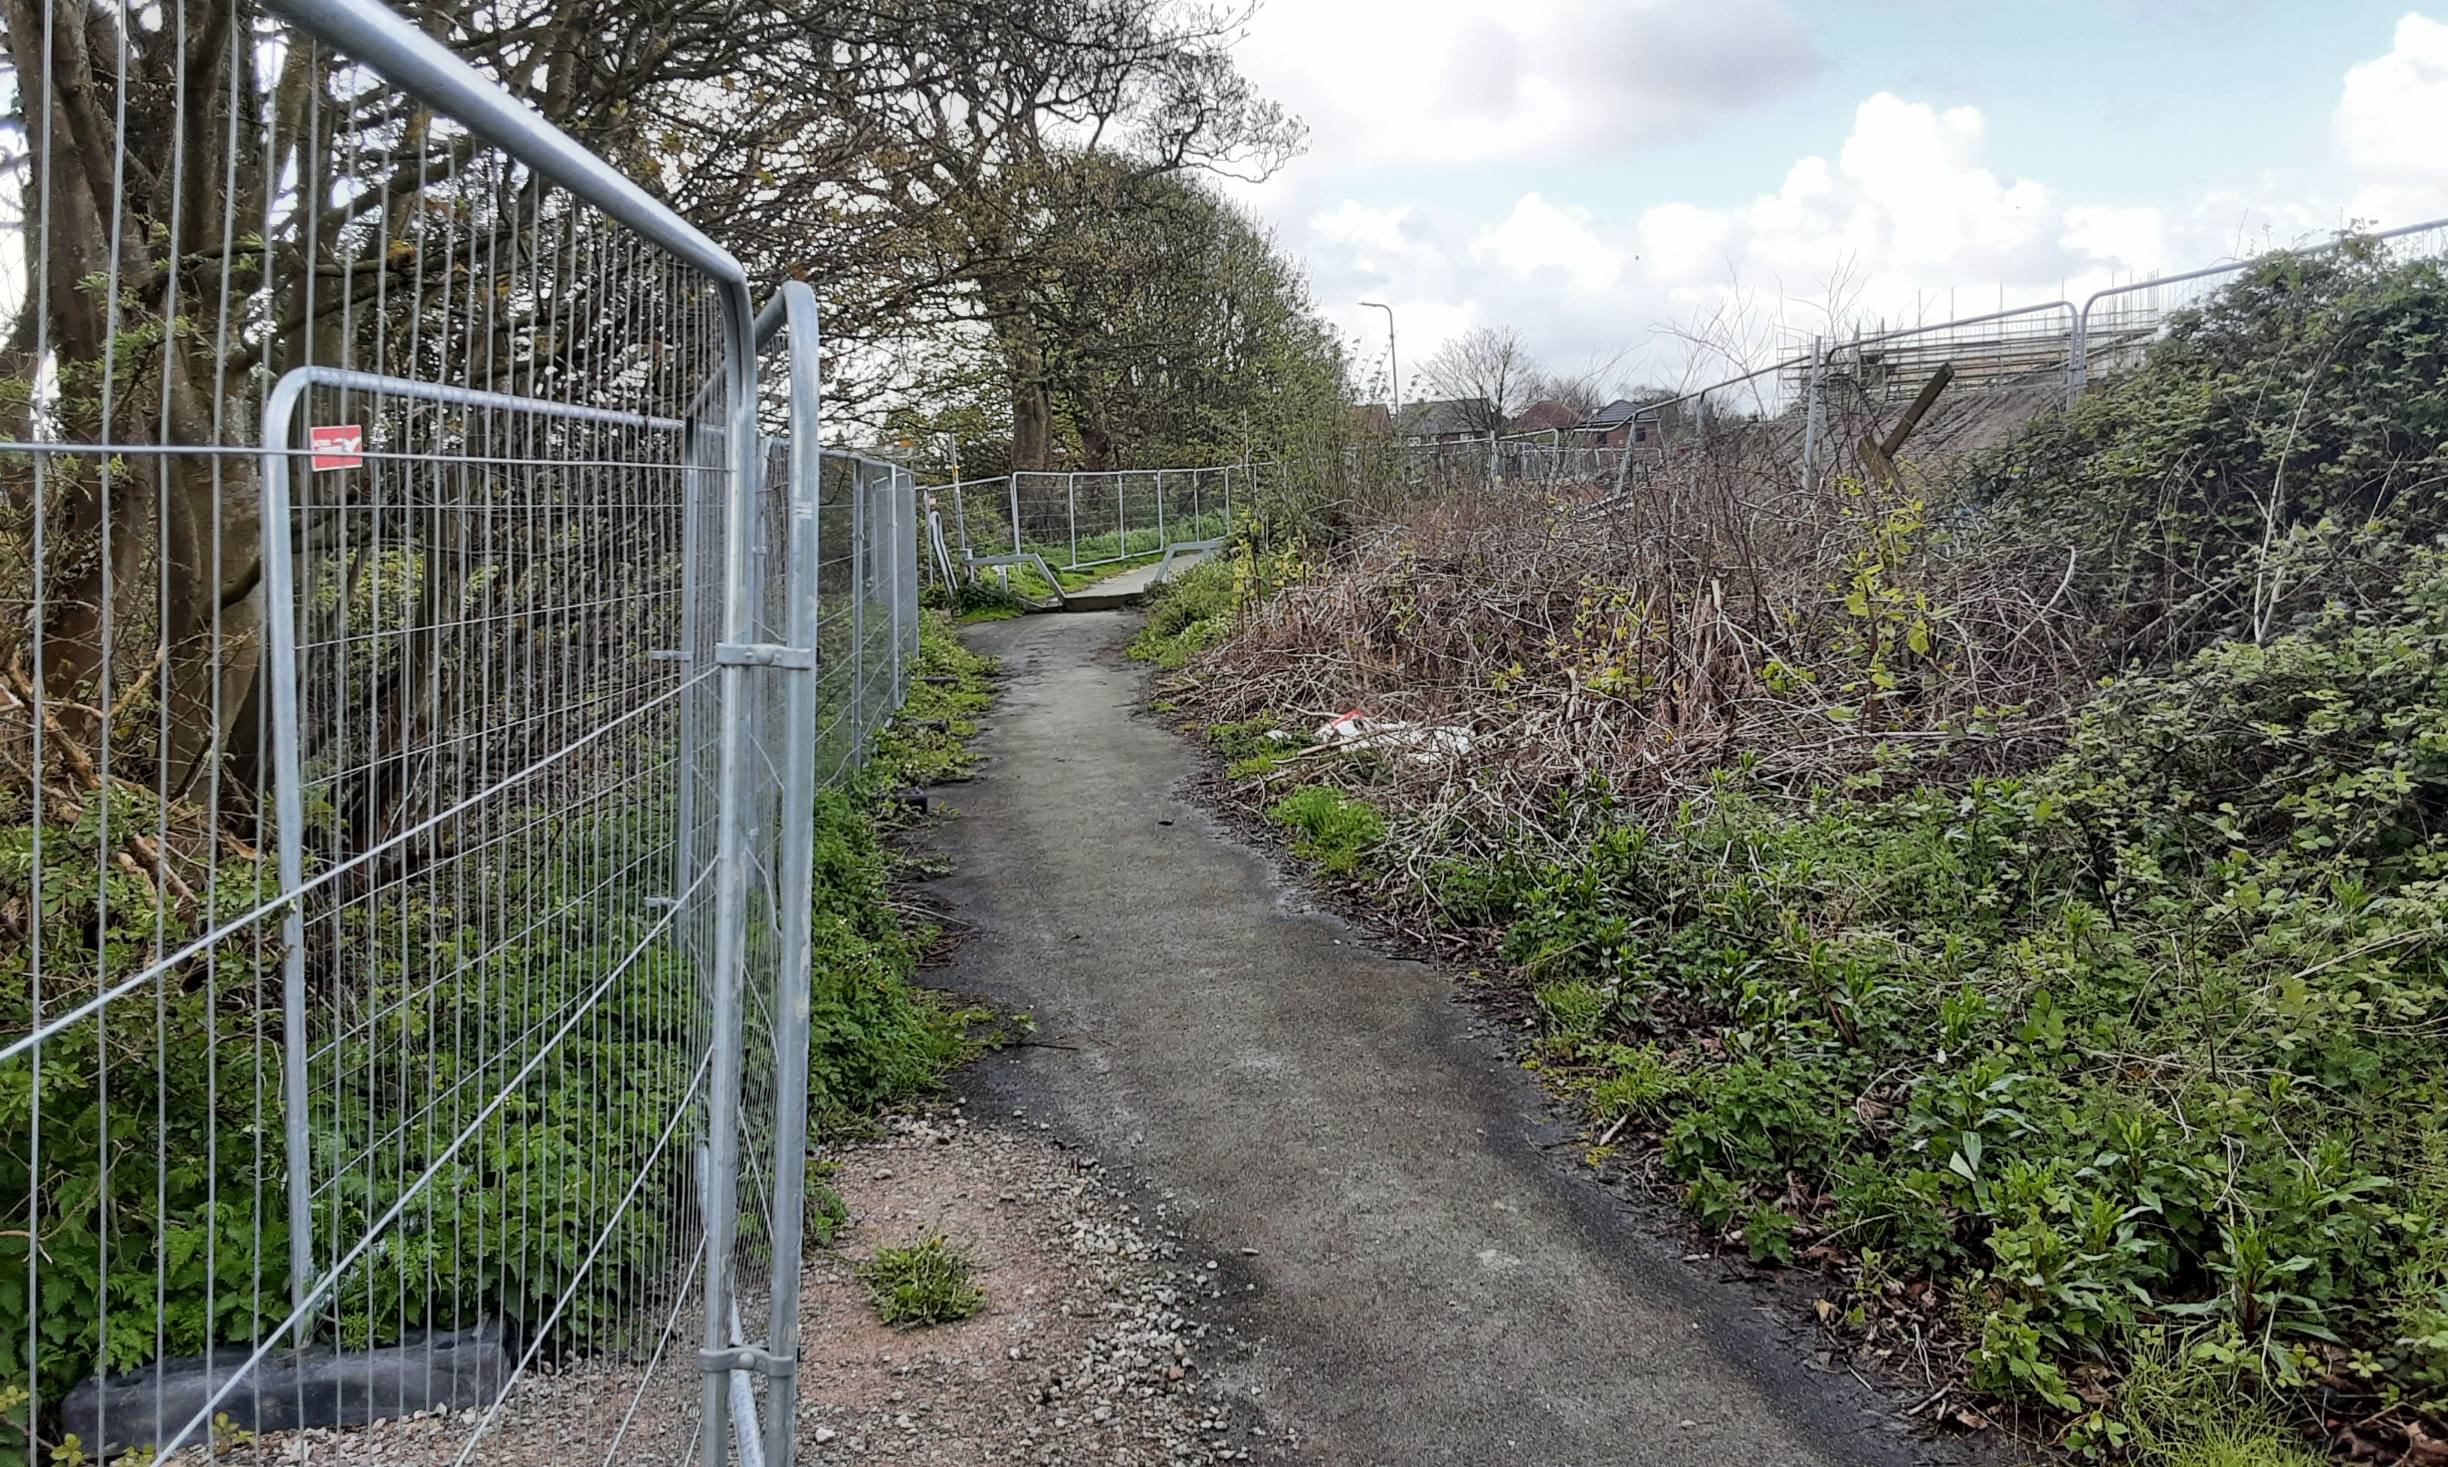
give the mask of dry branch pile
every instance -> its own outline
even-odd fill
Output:
[[[1231,640],[1199,660],[1181,695],[1186,709],[1214,722],[1273,712],[1310,721],[1346,711],[1467,733],[1404,749],[1381,772],[1372,800],[1445,826],[1448,838],[1483,828],[1517,841],[1532,833],[1516,812],[1552,812],[1558,791],[1601,787],[1635,808],[1661,810],[1706,788],[1712,770],[1751,750],[1757,775],[1793,792],[1892,766],[1905,748],[1919,777],[2028,761],[2052,736],[2083,634],[2062,603],[2069,562],[2064,549],[2010,542],[1930,509],[1911,463],[1900,486],[1835,475],[1804,485],[1789,418],[1727,428],[1680,447],[1623,486],[1585,482],[1539,494],[1468,492],[1431,498],[1356,531],[1308,578],[1252,612]],[[1985,444],[2035,402],[1983,399],[1931,417],[1943,444]]]

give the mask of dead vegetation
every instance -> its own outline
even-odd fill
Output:
[[[1175,696],[1204,722],[1233,722],[1275,712],[1316,721],[1359,707],[1375,718],[1466,733],[1389,753],[1372,799],[1430,828],[1429,847],[1478,831],[1506,840],[1571,837],[1548,820],[1560,791],[1601,790],[1636,809],[1659,812],[1706,790],[1714,770],[1745,756],[1770,784],[1800,791],[1879,771],[1900,744],[1921,744],[1931,760],[1968,772],[2026,763],[2050,737],[2081,655],[2081,629],[2066,602],[2067,553],[1934,517],[1922,488],[1934,461],[1995,440],[2054,396],[2046,389],[1940,403],[1907,447],[1896,483],[1845,472],[1802,481],[1797,423],[1788,418],[1718,424],[1614,483],[1582,481],[1536,495],[1454,492],[1418,502],[1397,516],[1371,516],[1283,593],[1248,611],[1233,637],[1203,657]],[[1904,406],[1856,403],[1830,426],[1840,443],[1887,432]]]

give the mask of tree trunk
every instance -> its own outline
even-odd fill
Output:
[[[1083,421],[1079,425],[1082,454],[1082,467],[1091,470],[1106,470],[1120,467],[1114,435],[1101,424]]]
[[[1011,377],[1012,411],[1010,467],[1015,471],[1051,468],[1052,396],[1035,323],[1022,320],[1006,326],[1006,356]]]

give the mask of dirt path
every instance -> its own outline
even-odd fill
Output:
[[[1555,1167],[1538,1149],[1560,1139],[1535,1088],[1474,1023],[1439,970],[1377,953],[1346,922],[1306,907],[1273,866],[1182,797],[1197,765],[1190,745],[1133,712],[1142,674],[1118,654],[1136,618],[1101,614],[1025,618],[976,629],[974,644],[1004,659],[1003,697],[979,746],[987,759],[975,782],[938,792],[955,813],[933,837],[957,867],[937,890],[978,931],[940,982],[1035,1014],[1043,1043],[991,1058],[967,1082],[979,1100],[1040,1119],[1173,1205],[1189,1236],[1213,1249],[1254,1350],[1229,1381],[1307,1461],[1336,1464],[1523,1463],[1545,1466],[1891,1464],[1931,1460],[1851,1378],[1812,1373],[1786,1329],[1601,1188]]]

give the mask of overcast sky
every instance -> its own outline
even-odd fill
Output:
[[[1406,388],[1440,338],[1478,324],[1517,325],[1546,365],[1566,368],[1627,351],[1623,376],[1672,379],[1684,352],[1659,331],[1713,312],[1739,290],[1753,321],[1807,334],[1821,318],[1832,280],[1850,277],[1862,313],[1931,320],[2081,293],[2134,275],[2182,270],[2363,220],[2384,228],[2448,214],[2448,0],[2422,10],[2345,0],[1265,0],[1239,51],[1246,72],[1309,124],[1308,154],[1262,185],[1234,187],[1308,266],[1317,299],[1368,369],[1384,362],[1385,318],[1356,301],[1388,300],[1397,310]]]

